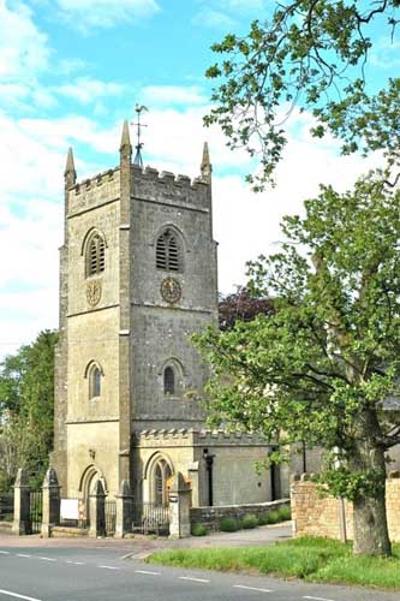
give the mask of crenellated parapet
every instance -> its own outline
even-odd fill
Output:
[[[188,176],[181,174],[177,174],[167,171],[160,171],[148,166],[143,169],[133,164],[132,169],[133,193],[134,197],[140,200],[146,199],[150,202],[161,202],[165,204],[170,204],[175,206],[181,204],[183,207],[206,211],[210,211],[210,205],[209,184],[202,178],[196,178],[192,180]]]
[[[183,428],[175,429],[154,429],[144,430],[136,433],[135,437],[135,441],[138,446],[165,446],[185,443],[191,446],[209,447],[218,446],[238,446],[269,445],[260,435],[238,432],[230,432],[223,430],[214,430],[202,429],[200,430]]]
[[[114,200],[118,200],[120,193],[120,184],[119,167],[107,170],[97,174],[93,177],[78,182],[68,190],[69,200],[69,213],[74,214]]]
[[[148,166],[144,168],[132,164],[132,178],[133,196],[140,199],[156,202],[170,203],[174,205],[181,203],[183,206],[195,209],[209,210],[209,197],[208,193],[209,185],[203,178],[191,178],[182,174],[176,174],[166,171],[160,171]],[[67,190],[68,197],[69,215],[74,214],[111,201],[120,199],[120,168],[116,167],[99,173],[92,177],[75,183]]]

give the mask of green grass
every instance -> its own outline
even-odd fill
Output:
[[[400,545],[394,545],[394,557],[387,559],[368,557],[356,557],[351,555],[351,546],[332,540],[320,538],[305,537],[262,547],[200,549],[178,549],[155,553],[148,558],[147,562],[181,567],[207,569],[223,571],[242,571],[254,573],[275,575],[286,578],[297,578],[315,582],[324,582],[360,585],[385,589],[400,590]]]

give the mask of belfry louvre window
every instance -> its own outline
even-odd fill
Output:
[[[164,394],[169,394],[171,395],[175,393],[175,373],[173,368],[169,366],[167,366],[164,371]]]
[[[98,234],[94,234],[90,240],[87,250],[87,276],[98,274],[104,271],[105,267],[105,244],[103,238]]]
[[[156,268],[176,272],[182,271],[182,251],[176,235],[172,230],[168,229],[161,234],[157,240],[156,249]]]

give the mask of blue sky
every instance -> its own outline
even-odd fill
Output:
[[[209,105],[210,84],[204,77],[204,70],[215,60],[208,47],[229,31],[244,32],[253,18],[263,17],[273,4],[271,0],[0,0],[0,158],[2,169],[0,186],[0,357],[34,338],[41,329],[58,327],[58,248],[62,242],[63,192],[63,171],[68,147],[73,146],[79,179],[116,165],[122,120],[134,118],[134,105],[138,102],[147,105],[144,162],[157,168],[194,176],[198,175],[203,141],[209,141],[214,169],[214,213],[215,237],[219,242],[220,289],[226,293],[245,281],[245,261],[275,249],[280,236],[278,225],[283,214],[301,210],[302,200],[316,193],[321,180],[343,188],[349,186],[357,174],[374,164],[374,158],[366,162],[357,157],[339,158],[337,143],[329,138],[317,142],[308,135],[311,116],[294,114],[291,141],[277,175],[278,187],[256,196],[246,186],[242,177],[249,169],[247,154],[227,150],[222,135],[216,128],[203,130],[202,119]],[[371,59],[371,79],[378,82],[399,68],[399,44],[390,45],[378,26],[374,33],[379,47]]]

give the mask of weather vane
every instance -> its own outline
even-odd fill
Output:
[[[136,104],[135,109],[137,116],[137,121],[131,124],[136,126],[137,142],[136,147],[135,145],[136,152],[134,160],[134,164],[143,167],[143,162],[141,150],[142,150],[144,144],[141,141],[141,128],[148,126],[145,124],[141,123],[140,119],[142,111],[148,111],[147,106],[143,105]]]

